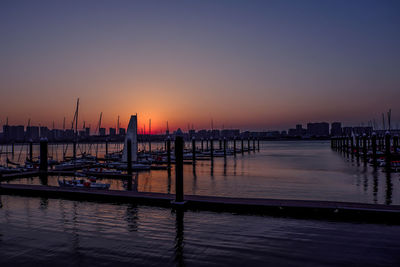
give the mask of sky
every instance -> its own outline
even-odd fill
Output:
[[[286,129],[300,123],[323,121],[340,121],[347,125],[364,125],[375,119],[377,124],[381,124],[381,114],[391,108],[393,125],[400,121],[399,103],[400,95],[400,1],[337,0],[297,1],[216,0],[186,1],[88,1],[14,1],[2,0],[0,6],[0,124],[4,124],[7,117],[11,125],[26,124],[29,118],[32,125],[62,126],[64,116],[69,124],[74,116],[76,98],[80,97],[79,123],[95,126],[103,112],[102,126],[115,127],[119,114],[122,127],[126,127],[131,114],[138,114],[139,128],[152,119],[152,132],[165,131],[167,120],[171,129],[181,128],[185,130],[193,125],[195,129],[210,128],[212,119],[214,128],[238,128],[242,130],[259,130]]]

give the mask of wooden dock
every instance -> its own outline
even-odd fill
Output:
[[[262,214],[266,215],[313,219],[324,219],[394,224],[400,225],[400,205],[388,205],[344,202],[324,201],[300,200],[269,199],[247,198],[236,198],[205,196],[186,195],[184,198],[186,202],[183,206],[177,206],[170,202],[174,200],[175,195],[159,193],[141,192],[113,190],[100,190],[67,188],[33,185],[7,184],[0,184],[0,194],[7,194],[38,197],[57,198],[86,201],[96,201],[116,203],[133,203],[166,207],[178,208],[182,208],[193,210],[205,210],[221,212],[226,212],[250,214]]]

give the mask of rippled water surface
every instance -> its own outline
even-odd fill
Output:
[[[200,212],[173,212],[169,209],[139,206],[132,204],[109,204],[93,202],[82,202],[58,199],[32,198],[0,195],[0,266],[20,266],[25,265],[46,266],[169,266],[173,265],[182,266],[331,266],[347,265],[364,266],[400,266],[400,230],[398,226],[363,224],[239,215],[226,213]]]
[[[185,194],[239,197],[272,198],[328,200],[388,204],[400,204],[400,173],[386,173],[379,169],[375,170],[361,160],[332,151],[328,141],[274,141],[260,143],[260,151],[240,154],[235,157],[231,156],[226,159],[222,158],[215,158],[213,165],[210,161],[198,161],[194,169],[192,165],[184,165],[184,188]],[[173,169],[169,175],[167,171],[160,171],[142,172],[135,174],[138,191],[174,193],[175,183],[175,174]],[[104,154],[105,149],[104,145],[82,145],[77,151],[90,151],[93,155],[97,149],[99,157]],[[126,190],[126,185],[121,180],[102,179],[102,182],[110,183],[112,189]],[[49,147],[49,154],[56,158],[60,158],[62,154],[62,144]],[[25,157],[26,147],[15,147],[14,161]],[[42,182],[37,178],[25,178],[10,182],[17,183],[39,184]],[[56,186],[58,177],[49,177],[48,184]],[[120,149],[118,145],[113,144],[108,147],[110,151]],[[153,144],[153,149],[161,148],[162,144]],[[71,144],[67,153],[71,153]],[[213,145],[218,149],[218,142]],[[1,160],[5,160],[4,154]],[[35,151],[36,156],[39,151]]]

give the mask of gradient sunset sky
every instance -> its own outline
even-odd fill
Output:
[[[374,119],[381,124],[381,113],[391,108],[394,124],[400,121],[399,103],[400,99],[400,1],[337,0],[333,1],[243,1],[147,1],[4,1],[0,2],[0,125],[9,117],[9,124],[27,124],[28,118],[35,124],[61,127],[64,115],[69,123],[73,116],[76,98],[81,98],[80,121],[94,126],[103,111],[103,126],[115,126],[119,114],[122,126],[127,126],[130,114],[138,113],[140,127],[151,118],[153,131],[164,130],[167,119],[172,129],[180,127],[186,130],[189,122],[197,129],[210,127],[210,120],[214,120],[214,128],[235,128],[254,130],[286,129],[300,123],[315,121],[341,121],[346,125],[360,125]]]

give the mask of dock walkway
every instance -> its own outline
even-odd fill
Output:
[[[400,224],[400,205],[389,205],[345,202],[302,200],[270,199],[246,198],[238,198],[206,196],[185,195],[185,209],[196,210],[225,211],[234,213],[257,214],[263,214],[275,216],[285,216],[292,217],[356,221],[367,222],[395,224]],[[86,201],[96,201],[116,203],[134,203],[148,205],[178,208],[172,202],[176,195],[160,193],[111,190],[78,189],[74,188],[65,188],[50,186],[33,185],[11,184],[0,184],[0,194],[7,194],[27,196],[55,198],[61,198]]]

